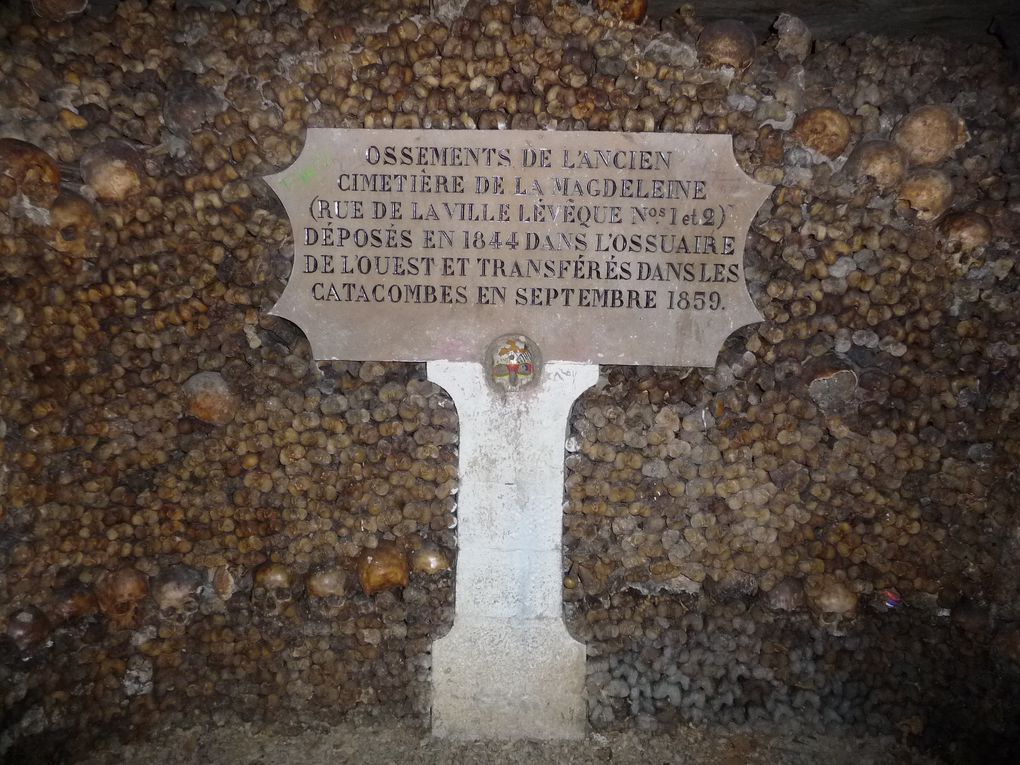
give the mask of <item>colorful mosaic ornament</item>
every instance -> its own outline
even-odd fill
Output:
[[[491,345],[489,354],[491,379],[496,386],[509,391],[518,389],[529,384],[538,376],[539,360],[534,344],[523,335],[506,335],[498,339]]]

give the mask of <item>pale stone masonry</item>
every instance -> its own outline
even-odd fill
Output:
[[[450,633],[433,645],[432,667],[433,681],[432,722],[434,735],[467,739],[502,738],[581,738],[586,730],[585,646],[569,636],[563,622],[561,597],[564,464],[564,445],[569,413],[576,398],[598,380],[598,366],[549,362],[533,385],[504,393],[489,385],[488,372],[481,364],[466,362],[428,362],[428,379],[445,388],[457,406],[460,424],[458,535],[455,623]]]

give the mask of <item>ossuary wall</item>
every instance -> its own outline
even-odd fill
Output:
[[[1020,104],[1017,84],[997,48],[850,34],[844,42],[816,41],[798,20],[783,16],[768,39],[754,41],[738,23],[705,25],[687,11],[658,24],[633,25],[616,3],[603,13],[575,2],[248,2],[218,9],[189,3],[129,1],[63,21],[9,8],[0,21],[0,755],[15,763],[74,755],[96,737],[141,735],[157,724],[207,718],[310,723],[361,711],[426,718],[430,644],[453,624],[458,414],[418,364],[315,362],[299,329],[266,313],[281,293],[294,250],[288,218],[261,176],[284,169],[300,152],[305,127],[597,130],[730,133],[743,170],[776,188],[751,227],[745,260],[748,286],[766,321],[733,334],[713,369],[603,367],[599,384],[576,403],[565,445],[564,594],[567,627],[589,646],[588,703],[593,726],[666,726],[680,721],[877,727],[987,763],[1018,735],[1013,717],[1020,670],[1017,363]]]

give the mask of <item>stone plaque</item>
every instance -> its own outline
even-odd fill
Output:
[[[516,332],[533,340],[548,361],[713,367],[720,345],[733,330],[762,319],[748,296],[743,269],[744,242],[751,219],[772,188],[750,179],[735,163],[730,135],[523,131],[464,131],[309,129],[303,152],[291,167],[266,179],[286,207],[294,231],[295,253],[291,277],[273,312],[296,323],[307,334],[315,359],[426,361],[478,361],[494,337]]]

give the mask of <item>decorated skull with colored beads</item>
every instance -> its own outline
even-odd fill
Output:
[[[490,361],[490,374],[497,387],[507,390],[514,390],[530,384],[536,377],[538,369],[538,359],[532,343],[523,335],[509,335],[500,338],[491,346]]]

